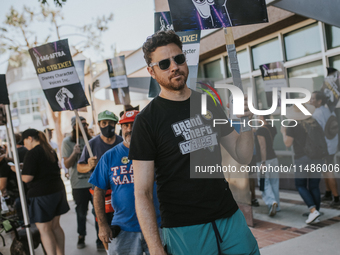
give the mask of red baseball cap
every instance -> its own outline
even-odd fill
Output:
[[[120,124],[134,122],[134,121],[136,117],[139,113],[139,111],[135,110],[131,110],[133,111],[128,111],[124,113],[122,117],[120,118],[119,123]]]

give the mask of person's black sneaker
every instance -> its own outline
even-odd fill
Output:
[[[333,200],[330,204],[331,207],[334,208],[340,207],[340,201],[335,202],[335,200]]]
[[[332,196],[326,196],[324,195],[321,199],[322,202],[332,201]]]
[[[77,248],[79,249],[83,249],[85,246],[85,236],[79,236],[78,239]]]
[[[255,207],[259,207],[259,203],[257,199],[254,199],[251,201],[251,205]]]
[[[328,201],[332,201],[332,195],[331,191],[326,191],[324,195],[324,196],[321,197],[321,201],[324,202]]]
[[[101,243],[97,243],[97,251],[105,251],[104,245]]]

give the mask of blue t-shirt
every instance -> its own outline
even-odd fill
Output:
[[[90,183],[104,190],[112,188],[111,199],[112,206],[115,210],[111,225],[118,225],[122,230],[130,232],[141,232],[140,225],[139,225],[135,209],[134,182],[132,161],[128,159],[129,149],[122,142],[120,144],[106,152],[99,161],[94,171],[89,180]],[[158,226],[160,227],[161,218],[160,217],[159,204],[156,192],[156,183],[154,183],[153,192],[153,199],[156,212],[157,222]]]
[[[89,142],[89,144],[92,150],[94,156],[97,156],[97,160],[99,161],[103,154],[110,149],[114,147],[123,141],[123,139],[121,136],[117,135],[116,134],[116,139],[114,143],[112,144],[108,144],[103,141],[100,136],[100,135],[95,136],[97,137],[92,138]],[[90,157],[87,148],[87,146],[85,145],[80,158],[78,162],[80,164],[87,164]]]

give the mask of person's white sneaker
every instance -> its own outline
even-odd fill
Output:
[[[275,216],[276,214],[276,210],[278,205],[277,202],[274,202],[271,207],[269,211],[269,216]]]
[[[313,224],[321,222],[320,221],[320,219],[318,218],[314,220],[313,223]]]
[[[314,212],[310,213],[306,221],[307,224],[313,223],[320,215],[320,214],[316,209]]]

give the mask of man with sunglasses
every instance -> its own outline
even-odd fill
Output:
[[[123,141],[122,137],[115,134],[115,127],[119,119],[113,112],[106,110],[99,113],[98,116],[98,124],[100,128],[101,133],[89,141],[89,144],[92,150],[94,156],[90,158],[86,145],[85,145],[80,158],[78,162],[77,169],[79,173],[87,174],[90,173],[90,176],[96,166],[98,162],[104,153],[115,146]],[[96,242],[97,246],[97,250],[104,250],[104,247],[97,234],[97,238]],[[111,222],[113,216],[112,212],[106,214],[107,220],[109,222]],[[96,221],[95,225],[98,235],[98,225]],[[95,215],[94,209],[93,214]]]
[[[72,131],[70,136],[63,139],[61,153],[65,167],[69,170],[69,173],[73,199],[76,205],[77,227],[78,239],[77,248],[81,249],[85,247],[86,223],[86,218],[88,207],[89,202],[93,203],[92,202],[92,197],[88,189],[91,188],[91,184],[87,183],[91,175],[92,174],[88,173],[82,174],[77,171],[77,162],[80,156],[81,152],[85,145],[85,142],[79,127],[78,128],[79,138],[77,142],[76,132],[76,117],[74,116],[71,120]],[[87,130],[88,125],[84,117],[80,116],[80,119],[83,126],[88,139],[92,139]]]
[[[190,178],[191,173],[195,170],[195,165],[221,165],[222,158],[220,148],[220,144],[224,146],[231,156],[240,163],[247,164],[251,161],[253,150],[253,135],[251,131],[241,130],[240,135],[229,125],[213,125],[213,119],[227,119],[222,107],[208,98],[206,115],[201,115],[201,94],[188,88],[186,84],[189,71],[182,50],[182,44],[179,37],[172,31],[160,31],[147,39],[143,46],[144,55],[149,73],[160,84],[161,92],[141,112],[135,120],[130,147],[129,158],[133,160],[136,207],[138,219],[151,255],[178,254],[186,255],[225,254],[259,254],[258,245],[232,195],[227,182],[224,178]],[[165,248],[162,247],[162,243],[159,237],[152,195],[154,178],[157,183],[157,195],[160,203],[161,219]],[[245,101],[245,115],[251,117],[252,115]]]

